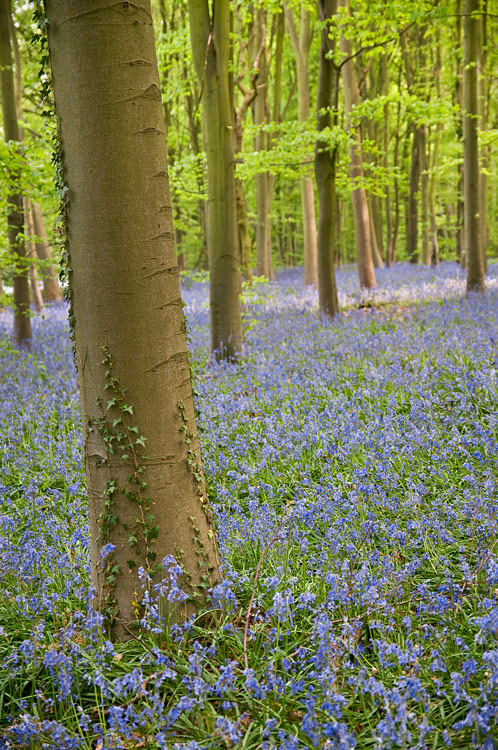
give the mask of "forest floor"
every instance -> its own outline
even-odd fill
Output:
[[[437,270],[400,266],[378,273],[379,289],[371,300],[360,299],[354,268],[338,272],[339,298],[345,312],[331,323],[317,314],[317,292],[302,287],[302,269],[281,272],[276,284],[259,283],[245,294],[246,359],[236,366],[207,361],[208,329],[207,284],[190,279],[184,282],[199,410],[203,456],[222,554],[224,578],[211,594],[218,624],[208,613],[168,632],[159,632],[152,605],[144,615],[139,637],[125,644],[111,644],[88,603],[88,536],[80,418],[65,306],[54,307],[34,320],[34,356],[14,351],[10,344],[10,314],[0,315],[0,748],[103,749],[287,748],[496,748],[498,705],[498,561],[496,500],[498,469],[498,265],[490,266],[487,295],[464,297],[465,278],[455,263],[445,263]]]

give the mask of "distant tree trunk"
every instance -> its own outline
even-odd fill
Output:
[[[467,291],[476,291],[483,292],[485,288],[483,256],[481,245],[480,221],[479,212],[481,207],[480,196],[479,152],[478,145],[478,73],[480,46],[480,34],[481,18],[471,15],[478,12],[480,7],[479,0],[464,0],[464,55],[463,100],[464,105],[463,120],[464,146],[464,226],[465,248],[467,263]]]
[[[382,257],[383,235],[383,222],[381,201],[379,195],[373,191],[367,191],[367,195],[370,217],[370,225],[373,263],[375,268],[384,268],[384,262]],[[364,99],[374,99],[380,95],[387,94],[388,80],[388,74],[387,55],[382,55],[377,65],[372,64],[369,70],[364,70],[360,67],[360,63],[356,60],[358,74],[362,73],[363,81]],[[370,142],[377,144],[380,150],[381,132],[381,125],[379,119],[364,118],[362,122],[362,130]],[[378,166],[378,156],[375,150],[363,155],[372,170],[376,170]]]
[[[61,302],[63,297],[56,270],[53,263],[52,256],[46,233],[42,212],[39,203],[34,201],[32,204],[32,211],[35,240],[35,247],[38,258],[42,261],[41,272],[43,283],[43,299],[45,303],[53,302],[56,303]]]
[[[23,237],[24,226],[23,203],[21,189],[21,176],[18,170],[10,169],[8,174],[9,186],[9,193],[7,197],[7,224],[9,244],[13,260],[14,342],[31,349],[31,326],[30,317],[28,272],[26,258],[26,249]],[[6,144],[11,141],[20,143],[21,139],[18,124],[11,44],[11,0],[0,0],[0,92],[4,138]]]
[[[254,140],[254,149],[258,152],[268,151],[268,135],[263,128],[269,121],[268,97],[269,73],[269,56],[267,42],[267,12],[262,8],[258,8],[254,22],[253,32],[254,38],[253,42],[254,56],[258,72],[257,83],[257,94],[253,102],[253,117],[254,123],[259,129],[256,133]],[[270,222],[271,202],[269,175],[267,171],[256,173],[256,249],[258,274],[270,278],[274,277],[271,259],[271,226]]]
[[[318,243],[318,275],[319,307],[321,311],[332,317],[338,313],[338,302],[334,263],[335,259],[335,243],[337,218],[336,209],[336,174],[337,146],[331,148],[317,138],[315,149],[315,171],[319,202]],[[318,133],[332,127],[331,107],[334,112],[334,124],[336,124],[339,83],[339,72],[330,57],[336,46],[329,37],[329,25],[337,10],[337,0],[318,0],[318,13],[320,20],[324,23],[321,42],[317,96],[317,125]]]
[[[422,235],[422,256],[424,265],[431,265],[431,253],[429,223],[429,176],[427,156],[427,134],[425,125],[420,126],[420,160],[421,182],[421,213]]]
[[[437,222],[436,196],[437,176],[437,170],[439,154],[439,145],[441,129],[441,124],[437,122],[432,152],[432,162],[430,178],[429,199],[430,221],[431,266],[439,266],[439,246]],[[440,100],[441,96],[441,87],[440,83],[441,71],[441,55],[440,34],[438,29],[436,33],[436,41],[434,63],[434,72],[436,88],[436,95]]]
[[[27,256],[29,260],[29,278],[31,290],[31,296],[35,310],[38,314],[43,310],[44,306],[36,264],[36,260],[37,256],[35,242],[35,234],[31,202],[25,199],[23,203],[25,222],[28,237],[25,240],[27,247]]]
[[[310,12],[303,3],[301,7],[300,24],[300,32],[298,36],[292,10],[286,3],[285,8],[286,17],[297,63],[298,101],[298,117],[300,122],[306,122],[310,112],[310,82],[308,57],[312,39],[313,28],[311,23]],[[311,176],[302,176],[301,181],[301,197],[303,220],[304,254],[304,268],[305,284],[318,284],[318,256],[313,181]],[[311,164],[311,157],[308,158]]]
[[[249,284],[253,284],[252,251],[252,246],[249,228],[249,219],[247,205],[242,182],[238,177],[235,181],[236,188],[238,233],[241,269],[242,275],[245,281]]]
[[[481,35],[480,57],[478,75],[479,97],[478,101],[479,115],[479,126],[481,131],[486,131],[487,127],[488,101],[487,88],[486,67],[488,51],[487,26],[487,0],[482,0]],[[487,172],[489,155],[487,146],[483,145],[480,151],[480,234],[481,250],[483,257],[483,266],[484,272],[487,272],[487,240],[488,236],[487,217]]]
[[[214,0],[211,9],[207,0],[189,0],[189,15],[193,57],[199,85],[203,92],[203,120],[207,151],[208,189],[208,213],[207,217],[210,284],[211,346],[220,358],[235,359],[242,351],[242,331],[239,296],[241,286],[236,203],[232,98],[229,83],[230,12],[229,0]]]
[[[386,247],[385,252],[386,266],[390,267],[393,261],[393,232],[391,206],[391,195],[389,182],[385,188],[385,203],[386,225]],[[387,100],[384,106],[384,166],[387,176],[389,173],[389,104]]]
[[[348,128],[352,141],[349,148],[350,164],[350,177],[353,183],[352,197],[359,278],[361,287],[371,288],[376,286],[376,282],[372,254],[369,210],[365,188],[363,186],[363,160],[360,124],[351,122],[351,114],[353,107],[359,103],[359,97],[354,64],[351,41],[341,32],[340,39],[340,49],[345,62],[342,63],[342,72],[343,76],[345,108],[348,121]],[[346,15],[349,15],[349,0],[340,0],[339,7],[344,7]]]
[[[367,198],[369,207],[370,225],[372,252],[372,257],[375,268],[384,268],[384,263],[381,252],[381,244],[379,244],[382,238],[382,224],[381,209],[379,199],[377,195],[370,194]]]
[[[88,0],[82,13],[80,0],[45,0],[56,112],[59,119],[67,194],[68,247],[76,356],[81,397],[90,521],[91,572],[100,607],[115,615],[113,635],[126,639],[140,609],[141,587],[137,573],[139,567],[149,570],[155,582],[164,575],[159,564],[167,554],[179,560],[185,572],[182,587],[190,598],[184,603],[161,602],[174,621],[189,617],[205,600],[206,589],[217,579],[217,552],[209,516],[196,431],[184,321],[174,243],[164,123],[149,0],[116,5],[114,0]],[[136,64],[123,66],[123,49]]]
[[[459,143],[463,141],[463,93],[462,38],[461,0],[456,0],[456,6],[455,10],[456,20],[456,68],[454,98],[457,110],[456,119],[456,131],[457,139]],[[459,160],[457,168],[458,174],[456,205],[456,258],[460,263],[463,270],[466,266],[464,230],[463,171],[463,162]]]
[[[430,262],[430,253],[428,223],[428,182],[426,149],[427,149],[425,124],[412,121],[411,125],[412,139],[412,150],[409,187],[409,205],[407,246],[410,263],[418,263],[418,236],[419,196],[421,199],[422,221],[422,240],[423,262]],[[423,82],[423,74],[425,67],[425,41],[426,29],[425,25],[420,25],[416,30],[416,35],[414,40],[415,48],[415,53],[411,53],[408,43],[410,39],[409,33],[400,34],[400,40],[408,89],[409,93],[416,96],[420,99],[426,99],[426,94]],[[421,197],[419,194],[421,175],[422,179]]]

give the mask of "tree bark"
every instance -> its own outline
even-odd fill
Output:
[[[455,14],[456,18],[456,61],[454,98],[457,109],[456,120],[456,134],[459,143],[463,141],[463,99],[462,38],[461,0],[456,0]],[[466,268],[464,233],[463,168],[463,161],[459,160],[457,168],[458,174],[456,205],[456,258],[460,263],[462,270]]]
[[[26,249],[24,238],[24,225],[23,202],[21,190],[21,176],[19,170],[8,168],[9,189],[7,199],[7,227],[10,251],[13,259],[13,284],[14,326],[13,337],[16,345],[31,349],[31,329],[29,299],[29,288]],[[0,0],[0,93],[4,139],[6,143],[17,142],[19,150],[21,146],[21,138],[18,123],[10,30],[11,24],[11,0]]]
[[[229,0],[213,0],[211,11],[207,0],[189,0],[189,16],[194,64],[204,103],[203,110],[203,121],[207,154],[208,196],[207,227],[210,281],[211,348],[218,358],[236,359],[241,354],[243,342],[239,297],[241,285],[235,180],[233,121],[233,105],[230,91],[229,78],[230,12]]]
[[[302,3],[300,19],[300,34],[297,31],[292,10],[286,3],[285,12],[289,30],[296,58],[297,69],[298,107],[298,118],[300,122],[304,122],[308,119],[310,112],[310,82],[308,57],[311,44],[313,31],[311,21],[310,12]],[[300,180],[303,224],[304,264],[304,279],[306,285],[318,284],[318,255],[313,181],[311,176],[304,175]],[[311,165],[311,156],[309,160]]]
[[[334,266],[335,258],[335,245],[337,217],[336,212],[336,177],[337,145],[332,148],[317,138],[315,149],[315,172],[319,203],[318,240],[318,277],[319,307],[321,311],[331,317],[338,313],[338,300]],[[317,127],[318,133],[331,128],[332,124],[336,125],[339,85],[339,72],[330,57],[336,46],[329,36],[329,25],[337,10],[337,0],[318,0],[318,14],[321,21],[325,22],[322,30],[317,97]],[[335,114],[331,117],[331,108]]]
[[[421,211],[422,245],[422,256],[424,265],[431,265],[431,252],[429,222],[429,178],[427,154],[427,134],[425,124],[419,127],[420,147],[420,167],[421,177],[420,181],[421,185]]]
[[[483,256],[481,245],[480,216],[480,181],[478,135],[479,106],[478,101],[478,78],[480,43],[480,32],[481,18],[471,15],[479,11],[480,0],[464,0],[464,55],[463,100],[464,105],[463,120],[464,150],[464,234],[467,265],[467,291],[483,292],[485,288]]]
[[[482,133],[487,129],[488,109],[488,102],[486,69],[488,50],[487,27],[487,0],[482,0],[481,33],[481,39],[478,77],[479,95],[478,107],[479,109],[479,126]],[[487,216],[487,175],[489,155],[487,146],[483,145],[480,150],[480,208],[479,212],[480,218],[480,240],[483,259],[483,267],[485,274],[487,271],[487,241],[488,237]]]
[[[154,582],[162,577],[158,564],[169,554],[184,567],[183,585],[189,599],[183,604],[161,602],[170,618],[177,621],[196,610],[217,575],[217,552],[209,515],[196,432],[185,328],[174,242],[164,122],[149,0],[115,4],[114,0],[87,0],[83,9],[80,0],[45,0],[50,56],[66,186],[67,234],[75,349],[81,400],[90,522],[91,572],[99,606],[114,617],[113,636],[125,638],[140,608],[141,588],[137,572],[140,567],[149,570]]]
[[[342,70],[344,86],[344,95],[346,115],[348,121],[347,126],[350,133],[351,143],[349,147],[350,165],[350,177],[353,183],[352,198],[354,219],[355,237],[360,286],[368,289],[376,286],[376,282],[372,254],[369,208],[365,189],[363,185],[363,157],[360,124],[351,122],[351,113],[353,109],[359,102],[359,96],[353,57],[351,40],[341,33],[340,38],[340,49],[343,57]],[[349,0],[340,0],[339,7],[345,8],[345,15],[349,17]]]
[[[29,279],[31,291],[31,296],[36,313],[41,313],[45,305],[42,296],[36,263],[37,253],[36,255],[35,236],[32,207],[30,201],[25,199],[23,203],[25,222],[27,233],[25,240],[27,247],[27,257],[29,261]]]
[[[50,247],[47,237],[40,205],[35,200],[32,204],[32,210],[35,239],[35,247],[38,258],[42,261],[41,271],[43,282],[43,300],[47,303],[52,302],[57,303],[61,302],[63,297],[56,270],[53,263]]]
[[[257,92],[253,104],[253,120],[255,125],[260,128],[256,133],[254,140],[254,149],[258,152],[268,151],[269,142],[268,135],[262,127],[269,122],[268,88],[269,84],[269,55],[267,43],[267,12],[262,8],[258,8],[254,21],[253,32],[254,38],[253,42],[254,58],[258,75],[257,80]],[[256,188],[256,240],[257,274],[273,279],[274,275],[271,259],[271,226],[270,221],[271,201],[269,172],[260,172],[255,176]]]

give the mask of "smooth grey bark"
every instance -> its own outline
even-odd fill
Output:
[[[337,215],[336,190],[336,176],[337,146],[331,148],[318,137],[315,146],[315,174],[319,201],[318,242],[318,285],[320,310],[331,317],[335,316],[339,310],[334,264]],[[340,71],[330,57],[335,48],[335,44],[330,37],[330,24],[337,11],[337,0],[318,0],[318,16],[324,24],[321,41],[317,98],[317,127],[318,133],[331,128],[337,121],[337,114]]]
[[[296,28],[293,12],[290,6],[285,4],[285,13],[290,35],[296,58],[298,90],[298,117],[300,122],[305,122],[310,115],[310,91],[309,54],[313,32],[310,13],[304,2],[301,6],[299,34]],[[304,254],[304,282],[309,285],[318,283],[318,258],[316,222],[314,199],[314,187],[312,177],[305,174],[301,179],[301,198],[303,222]],[[313,158],[309,157],[310,166]]]
[[[50,246],[47,238],[43,216],[41,209],[40,204],[35,201],[31,204],[32,210],[35,247],[37,255],[41,262],[41,272],[43,283],[43,299],[45,303],[53,302],[56,303],[61,302],[63,297],[61,288],[53,261]]]
[[[118,4],[110,0],[71,0],[45,0],[50,57],[66,187],[67,234],[75,349],[81,400],[90,523],[91,577],[97,591],[97,604],[114,617],[113,635],[125,639],[140,612],[142,588],[137,573],[140,566],[151,571],[153,582],[164,575],[156,567],[168,554],[184,567],[183,586],[190,599],[183,604],[161,602],[171,619],[180,620],[196,611],[205,599],[206,590],[217,578],[218,557],[207,502],[195,420],[185,328],[173,232],[165,130],[149,0]],[[106,544],[115,546],[103,562],[99,555]]]
[[[229,57],[230,31],[230,9],[229,0],[214,0],[210,8],[209,0],[189,0],[189,16],[194,64],[203,102],[203,124],[207,155],[208,195],[207,227],[210,281],[211,348],[218,358],[236,359],[242,351],[243,341],[239,296],[241,285],[235,180],[235,157],[233,105],[230,83]]]
[[[42,312],[44,305],[43,297],[41,291],[36,262],[37,257],[35,245],[35,234],[31,201],[24,199],[24,210],[25,222],[27,233],[25,240],[27,248],[27,256],[29,263],[29,279],[31,291],[31,297],[36,313]]]
[[[9,192],[7,199],[7,227],[10,250],[13,262],[13,288],[14,322],[13,338],[16,345],[30,349],[32,336],[30,319],[28,270],[24,237],[24,224],[23,201],[21,190],[21,176],[18,170],[8,168]],[[11,41],[11,0],[0,0],[0,93],[4,139],[6,143],[17,143],[20,150],[22,140],[18,122],[18,115],[13,67],[13,59]]]
[[[340,39],[340,49],[343,57],[342,72],[344,87],[344,95],[347,124],[351,139],[349,148],[350,168],[350,177],[353,183],[352,198],[356,247],[359,278],[361,287],[369,289],[376,286],[376,282],[373,262],[372,251],[369,208],[365,189],[363,185],[363,158],[361,132],[359,123],[352,122],[352,111],[359,102],[359,95],[351,41],[341,30]],[[345,17],[349,16],[349,0],[339,0],[339,7],[344,9]]]
[[[478,91],[478,78],[480,47],[480,34],[481,20],[477,13],[480,7],[479,0],[464,0],[464,19],[463,23],[464,35],[463,115],[464,157],[464,236],[467,267],[467,291],[483,292],[485,288],[484,270],[479,213],[481,208],[480,193],[480,180],[478,134],[479,114]]]

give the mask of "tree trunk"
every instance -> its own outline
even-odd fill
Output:
[[[412,126],[412,145],[411,162],[409,184],[409,193],[408,204],[409,208],[408,215],[408,254],[410,263],[417,264],[419,259],[418,254],[418,205],[421,165],[420,152],[421,154],[421,141],[425,143],[425,139],[421,138],[420,127]]]
[[[336,177],[337,145],[332,149],[317,138],[315,149],[315,172],[319,203],[318,242],[318,285],[320,310],[331,317],[338,313],[338,302],[334,263],[335,259],[335,243],[337,218],[336,211]],[[336,125],[339,82],[339,75],[334,66],[330,57],[336,46],[329,37],[329,25],[337,10],[337,0],[318,0],[319,19],[324,22],[321,41],[317,98],[317,133],[331,128],[332,124]],[[330,114],[332,106],[334,110],[334,123]]]
[[[258,75],[257,80],[257,92],[253,104],[253,122],[258,129],[254,139],[254,148],[256,152],[263,152],[268,150],[268,135],[263,128],[269,121],[268,90],[269,56],[267,42],[267,13],[263,8],[259,8],[256,13],[253,30],[254,39],[253,40],[254,58]],[[270,183],[268,171],[260,172],[255,176],[256,188],[256,241],[257,273],[268,278],[274,277],[273,269],[271,261],[271,231],[270,218],[271,204]]]
[[[229,78],[230,12],[229,0],[213,0],[211,18],[208,0],[189,0],[189,14],[193,56],[199,85],[203,92],[203,120],[207,153],[208,197],[207,227],[210,279],[211,348],[218,358],[236,359],[242,349],[242,329],[239,298],[241,283],[237,223],[237,208],[236,203],[232,98],[230,93]]]
[[[382,245],[382,221],[380,203],[377,195],[371,194],[367,198],[369,207],[371,239],[372,249],[372,257],[375,268],[384,268],[384,263],[380,249]]]
[[[140,609],[141,587],[137,572],[142,565],[156,581],[164,576],[159,565],[167,554],[173,556],[184,568],[183,586],[189,597],[182,605],[162,601],[167,614],[176,621],[196,611],[217,575],[217,553],[209,516],[196,432],[184,321],[174,242],[164,122],[149,0],[117,4],[112,0],[87,0],[83,11],[80,0],[46,0],[49,48],[66,183],[67,233],[75,349],[81,398],[90,521],[91,571],[99,606],[114,617],[114,637],[125,638]]]
[[[13,336],[15,344],[31,349],[31,332],[28,273],[25,242],[23,238],[24,226],[23,203],[21,189],[21,176],[18,170],[8,168],[7,227],[10,251],[13,259],[13,283],[14,327]],[[0,0],[0,92],[4,137],[5,143],[18,142],[19,149],[21,139],[19,130],[12,57],[10,28],[11,24],[11,0]]]
[[[480,187],[478,133],[478,74],[480,43],[480,32],[481,18],[471,15],[478,12],[480,5],[479,0],[464,0],[464,61],[463,94],[464,109],[463,116],[464,151],[464,228],[465,250],[467,262],[467,291],[476,291],[483,292],[485,287],[483,259],[481,244],[480,221],[479,212],[481,207],[480,200]]]
[[[237,210],[238,233],[242,276],[247,283],[252,284],[253,280],[252,257],[252,248],[251,239],[249,231],[249,221],[247,204],[241,179],[236,178],[235,182],[236,186]]]
[[[434,268],[439,265],[439,245],[436,210],[436,196],[437,178],[436,178],[439,155],[439,147],[441,128],[441,124],[437,122],[432,151],[432,164],[430,178],[429,199],[430,221],[431,264]],[[439,30],[437,30],[436,37],[434,64],[434,72],[436,88],[436,96],[441,100],[441,43]]]
[[[44,307],[44,303],[41,291],[36,262],[37,255],[36,253],[35,236],[32,207],[29,200],[24,199],[23,204],[25,220],[25,225],[27,232],[27,236],[25,240],[27,247],[27,256],[29,260],[29,277],[31,292],[31,296],[36,313],[41,313]]]
[[[43,282],[43,299],[45,303],[53,302],[57,303],[61,302],[63,297],[57,274],[53,262],[51,252],[46,233],[43,217],[39,203],[33,201],[32,206],[33,224],[35,237],[35,247],[38,258],[42,261],[41,267],[41,271]]]
[[[487,129],[488,102],[486,70],[488,48],[487,29],[487,0],[482,0],[481,35],[480,57],[478,75],[479,99],[478,105],[479,111],[479,126],[482,133]],[[485,274],[487,271],[487,240],[488,236],[487,219],[487,175],[489,155],[487,146],[483,145],[480,150],[480,208],[479,212],[480,220],[480,235],[481,250],[483,257],[483,267]]]
[[[298,36],[291,8],[286,3],[285,13],[296,58],[297,67],[298,101],[298,118],[300,122],[306,122],[310,112],[310,82],[308,57],[312,39],[312,28],[310,12],[302,3],[300,19],[300,32]],[[304,280],[307,285],[318,283],[318,255],[313,181],[311,176],[304,175],[300,180],[303,223],[304,267]],[[311,155],[309,161],[311,165]]]
[[[372,254],[369,208],[365,189],[363,185],[363,159],[361,134],[359,124],[351,124],[351,114],[353,107],[359,103],[359,98],[351,41],[341,32],[340,39],[340,49],[343,57],[342,70],[344,86],[344,92],[345,108],[348,121],[347,127],[350,132],[351,143],[349,147],[350,165],[350,177],[353,183],[352,198],[354,218],[355,238],[360,286],[366,288],[372,288],[376,286],[376,282]],[[349,16],[349,0],[340,0],[339,7],[345,8],[345,16]]]
[[[425,124],[419,127],[420,168],[421,174],[421,211],[422,245],[422,256],[424,265],[431,265],[431,253],[429,223],[429,176],[427,158],[427,137]]]
[[[456,120],[456,133],[459,144],[463,139],[463,77],[462,54],[462,32],[461,9],[461,0],[456,0],[456,68],[454,98],[457,109]],[[466,264],[464,234],[464,213],[463,190],[463,163],[459,160],[457,168],[458,176],[456,206],[456,258],[460,263],[462,269],[466,269]]]

